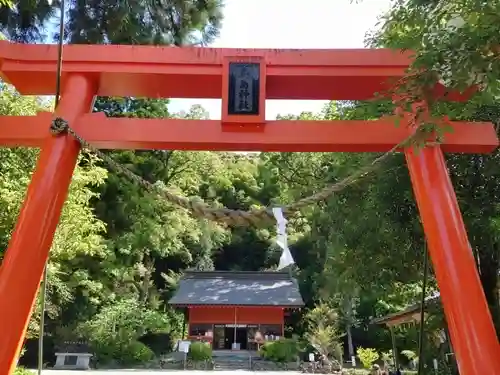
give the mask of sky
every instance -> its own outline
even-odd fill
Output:
[[[220,36],[211,46],[225,48],[277,48],[322,49],[345,48],[364,48],[365,33],[375,27],[379,15],[389,9],[390,0],[365,0],[354,4],[349,0],[277,0],[225,0],[224,20]],[[326,101],[302,101],[268,100],[266,104],[266,119],[270,120],[275,119],[277,114],[299,114],[304,111],[320,112]],[[200,104],[209,112],[211,119],[221,119],[221,101],[214,99],[172,99],[169,108],[169,112],[187,111],[194,104]]]

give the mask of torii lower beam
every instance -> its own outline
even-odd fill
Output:
[[[217,120],[149,119],[121,118],[108,118],[102,113],[79,115],[71,125],[78,134],[92,145],[100,149],[134,149],[143,150],[154,149],[185,150],[238,151],[324,152],[386,152],[409,137],[411,133],[410,128],[403,126],[396,127],[394,118],[389,117],[375,121],[268,121],[262,124],[224,124]],[[447,152],[480,153],[490,153],[498,147],[498,139],[491,123],[479,122],[450,122],[451,131],[445,135],[441,150]],[[46,137],[48,125],[52,118],[52,113],[40,113],[36,116],[20,117],[0,116],[0,144],[9,147],[21,146],[30,147],[41,147]]]

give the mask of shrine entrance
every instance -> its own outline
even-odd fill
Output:
[[[225,345],[224,349],[229,350],[233,349],[240,350],[247,350],[247,332],[248,330],[246,326],[241,325],[237,327],[229,327],[232,325],[226,325],[225,330]]]
[[[42,113],[32,117],[1,117],[0,144],[7,147],[24,146],[41,148],[39,159],[0,271],[0,374],[11,375],[15,368],[54,234],[81,146],[97,149],[147,149],[308,152],[404,152],[442,299],[452,341],[461,375],[495,374],[500,367],[500,349],[455,194],[447,170],[443,152],[489,153],[498,147],[498,139],[491,123],[451,122],[452,131],[440,143],[435,142],[418,151],[403,142],[416,133],[407,120],[415,117],[411,112],[397,128],[393,117],[371,121],[265,121],[265,100],[270,99],[366,100],[389,88],[389,82],[403,78],[411,61],[408,54],[390,50],[259,50],[97,45],[66,46],[60,78],[61,99],[55,113]],[[96,95],[190,98],[222,98],[222,120],[149,119],[107,118],[103,113],[90,113]],[[57,45],[23,45],[0,41],[0,67],[3,77],[25,95],[54,95],[58,63]],[[246,212],[211,208],[165,191],[158,191],[167,199],[199,216],[233,225],[252,224],[272,220],[272,210],[266,209]],[[336,191],[330,187],[285,208],[285,213],[291,213]],[[436,87],[436,96],[440,97],[444,88]],[[345,179],[344,184],[355,179],[355,175]],[[134,179],[149,189],[153,187]]]

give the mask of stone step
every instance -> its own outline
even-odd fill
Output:
[[[241,366],[229,366],[215,365],[214,370],[225,371],[244,370],[250,370],[250,366],[249,365]]]
[[[248,359],[230,358],[216,358],[214,361],[214,369],[217,370],[224,370],[228,371],[233,370],[246,370],[250,369],[250,362]]]
[[[214,361],[215,364],[220,365],[230,365],[239,366],[244,365],[248,365],[251,363],[248,361]]]

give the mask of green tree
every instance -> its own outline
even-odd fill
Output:
[[[483,288],[497,329],[497,334],[500,335],[500,312],[499,289],[500,261],[500,231],[499,222],[500,212],[499,208],[495,203],[500,197],[500,172],[498,165],[500,158],[500,152],[497,148],[493,153],[484,155],[466,155],[454,154],[448,156],[447,161],[468,234],[475,258]],[[500,105],[489,106],[480,107],[472,116],[466,119],[477,121],[490,121],[497,124],[500,113]]]
[[[299,269],[298,273],[304,298],[310,308],[314,308],[322,299],[327,300],[338,315],[339,328],[346,331],[348,354],[352,354],[356,346],[375,347],[385,350],[391,349],[390,337],[386,331],[370,324],[371,318],[403,309],[418,298],[421,291],[423,235],[411,189],[411,185],[402,156],[395,156],[375,172],[323,202],[302,211],[302,215],[290,222],[290,230],[296,242],[292,242],[292,250]],[[262,156],[267,162],[261,169],[263,182],[268,190],[275,189],[283,203],[288,203],[314,192],[345,177],[372,160],[377,155],[317,153],[275,153]],[[357,102],[337,103],[332,102],[319,114],[303,113],[300,118],[370,120],[391,112],[390,103],[361,103]],[[398,342],[407,343],[403,336],[413,330],[402,330],[398,335]],[[435,282],[431,278],[431,292]]]
[[[448,88],[461,91],[475,84],[481,88],[473,104],[492,104],[496,102],[500,93],[499,77],[500,67],[498,55],[496,26],[499,20],[500,1],[452,0],[445,1],[425,0],[403,0],[392,2],[392,7],[381,19],[379,26],[368,36],[368,41],[372,46],[407,49],[412,50],[415,59],[407,81],[401,89],[416,95],[418,99],[429,99],[432,108],[433,102],[429,95],[422,96],[423,91],[431,92],[431,88],[439,82]]]
[[[200,240],[201,232],[197,220],[187,212],[146,191],[143,187],[139,186],[122,174],[113,171],[102,189],[102,198],[95,204],[97,215],[108,224],[110,242],[122,265],[122,271],[116,274],[117,281],[126,287],[121,292],[134,292],[143,303],[152,307],[157,306],[157,288],[152,284],[158,260],[174,255],[189,265],[193,260],[189,245]],[[206,167],[204,154],[172,151],[115,151],[108,154],[116,161],[152,183],[159,181],[169,188],[177,190],[179,194],[196,194],[192,189],[200,177],[200,168]],[[100,98],[96,103],[96,109],[112,117],[163,118],[168,116],[167,102],[163,100],[147,99],[121,98],[114,99]]]
[[[476,121],[492,121],[498,129],[498,118],[499,76],[500,68],[496,43],[496,25],[499,16],[500,4],[498,0],[485,2],[453,0],[447,1],[415,0],[396,1],[382,20],[380,27],[370,36],[371,45],[415,50],[415,61],[412,71],[413,77],[403,89],[410,89],[418,85],[428,88],[439,82],[450,89],[463,90],[472,85],[476,85],[481,89],[465,104],[438,103],[431,100],[431,108],[436,115],[447,115],[453,119],[462,119]],[[500,335],[500,317],[498,291],[498,277],[500,270],[500,252],[498,246],[498,213],[495,206],[485,202],[494,202],[499,193],[496,188],[499,176],[496,166],[498,159],[498,150],[489,155],[448,155],[448,165],[457,194],[476,259],[483,287],[493,316],[496,322],[497,331]],[[426,71],[422,74],[414,74],[418,71]]]
[[[64,307],[71,303],[77,290],[92,294],[96,285],[87,279],[87,272],[78,261],[78,257],[96,259],[107,255],[102,236],[106,229],[104,223],[96,218],[91,207],[91,201],[98,196],[92,188],[103,183],[106,176],[105,170],[97,166],[95,157],[85,154],[81,157],[70,187],[69,195],[63,209],[51,250],[51,260],[48,271],[50,286],[48,290],[47,309],[50,317],[56,318]],[[2,250],[6,248],[28,185],[39,152],[35,149],[19,148],[1,148],[0,153],[0,204],[2,208],[0,218],[0,238]],[[36,98],[20,96],[12,87],[2,83],[0,90],[0,114],[5,115],[33,115],[38,111],[47,109],[47,103]],[[40,312],[39,303],[29,326],[29,335],[37,335],[38,323]]]
[[[72,43],[91,43],[176,45],[193,44],[204,45],[211,42],[218,34],[222,19],[222,2],[217,0],[153,1],[131,0],[124,1],[114,0],[91,0],[84,2],[73,0],[67,1],[66,41]],[[21,42],[36,42],[57,37],[57,32],[51,36],[52,28],[48,26],[59,18],[58,10],[61,0],[44,0],[40,1],[18,0],[12,2],[14,7],[0,7],[0,26],[9,39]]]

